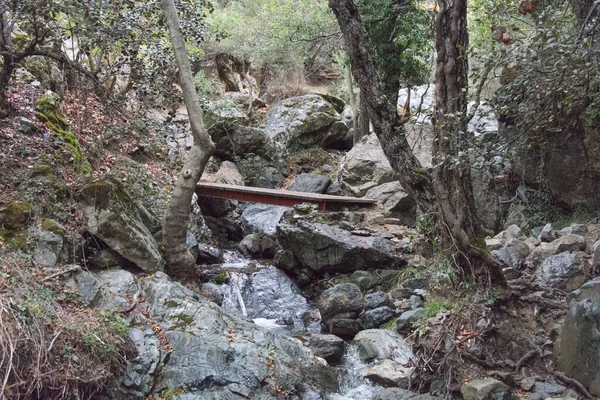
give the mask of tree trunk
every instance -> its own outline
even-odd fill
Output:
[[[581,26],[591,21],[591,20],[600,16],[600,6],[593,0],[571,0],[572,9],[577,19],[578,24]]]
[[[371,58],[357,7],[352,0],[329,0],[329,4],[337,19],[348,50],[354,76],[361,90],[361,96],[367,104],[369,117],[387,158],[395,171],[403,187],[416,202],[420,213],[439,216],[439,232],[445,243],[453,243],[454,254],[445,254],[455,265],[465,280],[481,280],[482,275],[488,284],[505,285],[499,266],[485,249],[485,243],[480,235],[480,226],[475,211],[470,179],[470,169],[467,156],[463,156],[458,167],[451,165],[460,150],[465,150],[466,120],[466,58],[465,51],[467,42],[466,19],[466,0],[438,0],[440,11],[436,21],[437,33],[436,46],[438,51],[437,90],[436,132],[438,142],[435,146],[436,165],[433,177],[422,167],[412,152],[406,139],[403,120],[397,115],[396,106],[385,94]]]
[[[355,93],[354,92],[352,73],[350,67],[350,65],[346,65],[344,69],[345,69],[345,77],[352,114],[353,140],[353,144],[357,143],[361,136],[359,131],[358,118],[358,110]]]
[[[163,11],[167,20],[174,52],[179,70],[180,82],[190,122],[194,142],[182,169],[177,178],[172,196],[166,212],[163,228],[163,243],[166,262],[166,273],[176,277],[196,277],[200,275],[193,257],[187,248],[186,239],[190,217],[192,200],[198,182],[210,157],[214,152],[215,146],[205,129],[199,100],[193,81],[193,77],[185,44],[180,28],[177,11],[173,0],[161,0]]]
[[[418,207],[422,213],[431,213],[434,209],[434,202],[433,187],[430,175],[421,165],[412,152],[405,135],[404,122],[397,117],[395,104],[391,103],[385,94],[367,46],[365,34],[356,5],[352,0],[329,0],[329,5],[337,19],[345,41],[354,77],[361,91],[361,113],[363,101],[368,111],[368,116],[378,137],[384,152],[392,167],[396,172],[403,187],[416,202]],[[361,117],[365,119],[364,113]]]
[[[469,143],[473,142],[473,134],[467,131],[467,106],[468,68],[466,50],[468,46],[467,19],[467,0],[437,0],[438,12],[436,19],[436,48],[437,54],[434,126],[433,171],[435,196],[443,224],[442,230],[445,248],[451,249],[451,256],[461,275],[461,281],[486,281],[490,284],[504,284],[504,279],[500,268],[485,248],[484,235],[476,212],[471,183],[471,169],[469,159]]]
[[[370,121],[368,113],[368,105],[364,97],[361,92],[360,96],[359,105],[360,109],[359,114],[359,129],[355,132],[353,137],[354,143],[358,142],[362,137],[370,134]]]

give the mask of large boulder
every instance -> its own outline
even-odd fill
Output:
[[[565,318],[559,340],[559,346],[557,350],[557,369],[563,372],[568,376],[578,381],[588,388],[589,392],[594,396],[600,397],[600,372],[598,368],[600,364],[600,279],[596,279],[587,283],[577,291],[573,293],[572,305]]]
[[[167,344],[157,346],[154,331],[138,328],[131,333],[139,353],[137,358],[129,361],[118,399],[142,399],[165,391],[177,387],[182,397],[198,399],[232,400],[252,398],[276,400],[280,390],[298,389],[325,394],[337,391],[337,382],[334,370],[329,368],[297,339],[277,335],[261,330],[253,324],[229,315],[215,304],[180,285],[172,282],[164,273],[159,273],[142,283],[150,318],[156,331],[160,331],[160,344]],[[143,380],[152,373],[152,386]]]
[[[536,272],[536,276],[538,283],[545,286],[570,291],[576,289],[584,283],[587,277],[589,266],[585,253],[573,252],[563,252],[551,256],[547,258]]]
[[[340,148],[339,142],[343,142],[348,132],[348,127],[344,124],[334,106],[319,95],[306,95],[286,99],[272,106],[267,115],[267,124],[265,128],[271,138],[281,143],[286,147],[293,145],[305,147],[317,144],[325,148]]]
[[[97,180],[85,186],[79,193],[79,198],[89,232],[103,241],[112,249],[144,271],[150,273],[162,270],[165,263],[150,229],[154,226],[155,220],[139,201],[133,199],[119,181],[108,178]]]
[[[352,338],[355,334],[359,332],[362,326],[358,319],[360,313],[364,307],[364,299],[360,290],[355,284],[349,283],[342,283],[324,291],[317,299],[317,305],[321,314],[323,321],[329,332],[344,338]]]
[[[264,204],[249,204],[244,209],[241,216],[242,220],[251,232],[257,232],[269,235],[273,235],[276,233],[276,229],[284,213],[291,208]]]
[[[495,259],[500,261],[510,267],[518,270],[523,268],[526,260],[530,253],[530,248],[526,243],[520,240],[514,239],[508,242],[503,248],[492,251],[492,255]]]
[[[316,193],[322,194],[326,193],[328,188],[331,183],[331,179],[326,176],[315,174],[299,174],[295,179],[288,189],[288,190],[293,191]]]
[[[405,366],[409,366],[415,361],[415,357],[410,347],[402,338],[398,333],[389,330],[379,329],[368,329],[360,332],[356,335],[352,343],[357,346],[359,358],[364,362],[371,362],[376,361],[391,360],[400,365]]]
[[[66,232],[65,228],[56,221],[49,219],[45,219],[41,222],[34,247],[33,260],[37,265],[44,267],[54,267],[63,257],[63,249]]]
[[[361,197],[365,195],[369,189],[382,184],[396,180],[394,172],[385,155],[378,139],[376,135],[366,135],[340,160],[340,165],[338,179],[343,190],[347,193],[356,196]]]
[[[368,190],[365,195],[366,198],[375,199],[383,208],[387,212],[393,217],[398,218],[405,225],[414,226],[416,223],[416,203],[404,190],[398,181],[392,181],[374,187]]]
[[[365,270],[372,269],[393,269],[403,264],[404,260],[398,256],[395,246],[390,240],[380,234],[369,236],[358,236],[334,226],[303,220],[280,223],[277,227],[277,236],[282,249],[291,251],[303,266],[313,271],[321,273],[337,271],[346,273],[361,269]]]
[[[258,155],[270,161],[277,161],[281,152],[266,131],[262,129],[235,124],[223,123],[213,125],[210,129],[209,133],[215,144],[216,148],[215,155],[225,160],[234,160],[245,156],[249,154]]]

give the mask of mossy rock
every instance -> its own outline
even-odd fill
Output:
[[[94,181],[84,187],[80,192],[80,198],[88,204],[93,205],[99,209],[106,209],[112,199],[117,199],[126,209],[132,209],[134,206],[130,197],[121,183],[105,177],[105,178]]]
[[[91,173],[92,169],[90,163],[85,159],[83,150],[79,141],[75,135],[70,130],[70,124],[60,109],[60,100],[59,96],[53,93],[48,93],[41,97],[36,104],[35,114],[37,118],[46,124],[51,130],[55,138],[66,146],[73,161],[76,171],[84,174]]]
[[[64,238],[66,234],[66,229],[60,224],[56,221],[52,219],[43,219],[40,225],[40,229],[43,231],[48,231],[53,233]]]
[[[9,231],[0,227],[0,236],[3,248],[7,250],[11,250],[18,249],[25,251],[27,247],[27,240],[28,234],[27,230]]]
[[[26,201],[16,201],[5,205],[4,207],[0,209],[0,226],[7,231],[16,231],[25,229],[32,213],[32,209],[30,203]]]

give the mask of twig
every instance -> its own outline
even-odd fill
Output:
[[[593,397],[591,395],[582,384],[578,381],[574,379],[570,378],[566,376],[562,373],[555,370],[554,375],[556,377],[563,382],[574,386],[588,399],[592,399]]]
[[[51,349],[52,349],[55,342],[58,337],[62,332],[63,331],[59,331],[54,337],[51,342],[47,350],[47,353],[50,353]]]
[[[78,265],[74,265],[64,270],[50,275],[41,280],[41,283],[43,283],[59,276],[66,274],[70,272],[73,272],[81,269],[82,268]]]
[[[123,310],[119,311],[119,313],[126,314],[130,313],[132,311],[136,308],[139,303],[139,297],[141,294],[141,287],[140,287],[133,297],[133,303],[127,308]]]

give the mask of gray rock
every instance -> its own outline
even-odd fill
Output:
[[[284,250],[280,250],[274,255],[273,261],[276,266],[284,271],[288,272],[292,272],[299,268],[299,264],[294,254],[290,251]]]
[[[256,232],[245,236],[243,240],[239,243],[238,247],[241,253],[245,255],[254,256],[258,256],[262,253],[261,240],[261,234]]]
[[[146,272],[150,273],[163,269],[165,263],[155,240],[149,228],[144,223],[144,215],[148,214],[142,204],[133,200],[118,181],[105,179],[93,182],[82,189],[79,196],[89,232],[103,240],[111,248]]]
[[[151,393],[153,387],[155,375],[159,364],[166,354],[162,354],[161,346],[159,340],[154,331],[150,328],[142,330],[135,327],[130,330],[129,337],[136,349],[137,354],[136,357],[128,361],[125,371],[120,380],[120,391],[124,398],[145,398],[148,393]]]
[[[504,244],[504,240],[499,238],[486,238],[486,245],[489,251],[499,250]]]
[[[502,270],[503,274],[507,280],[512,280],[520,278],[522,275],[523,274],[519,271],[513,268],[509,268],[503,268]]]
[[[280,188],[283,184],[284,180],[284,176],[279,168],[274,167],[270,166],[266,166],[258,171],[256,176],[252,177],[248,183],[252,186],[262,188],[272,189],[276,189]]]
[[[397,388],[384,388],[376,394],[373,400],[433,400],[438,398],[428,395],[420,395],[417,393],[412,392],[405,389]]]
[[[328,321],[326,324],[329,333],[336,335],[345,339],[351,339],[358,333],[363,329],[363,327],[359,320],[348,318],[341,318],[336,316]]]
[[[65,229],[59,224],[52,220],[43,220],[42,227],[38,234],[34,245],[33,260],[39,266],[47,268],[55,266],[60,260],[64,243]],[[51,221],[52,226],[58,227],[60,229],[53,229],[52,231],[43,229],[43,227],[48,225],[43,223],[47,221]]]
[[[19,117],[16,124],[15,125],[15,129],[23,133],[28,134],[32,134],[36,132],[37,128],[36,123],[33,121],[27,118],[23,117]]]
[[[541,230],[537,238],[544,242],[551,242],[557,239],[558,235],[556,231],[552,228],[552,225],[548,223]]]
[[[541,285],[569,291],[576,289],[584,283],[586,279],[588,268],[587,261],[580,253],[563,252],[549,257],[544,261],[540,268],[536,273],[536,279]]]
[[[391,167],[381,147],[376,135],[366,135],[341,159],[338,177],[341,186],[344,191],[355,196],[361,197],[365,195],[369,189],[379,185],[397,180]]]
[[[334,370],[329,368],[307,348],[296,339],[272,334],[259,329],[255,325],[231,316],[213,303],[187,289],[180,284],[171,282],[165,274],[157,273],[154,277],[144,280],[143,285],[150,318],[164,330],[164,334],[172,347],[172,351],[160,370],[154,374],[153,392],[144,395],[159,393],[169,388],[181,388],[187,395],[205,399],[233,399],[252,398],[273,400],[278,397],[272,386],[276,384],[283,388],[304,387],[316,392],[329,393],[338,390]]]
[[[368,190],[365,195],[366,198],[375,199],[383,208],[387,212],[391,215],[400,219],[404,225],[414,226],[416,222],[416,204],[412,198],[406,193],[398,181],[394,181],[381,184]]]
[[[598,241],[597,241],[593,244],[592,261],[592,265],[596,266],[599,265],[600,265],[600,240]]]
[[[234,204],[230,201],[226,199],[220,199],[216,198],[199,196],[198,200],[198,204],[203,214],[206,215],[219,218],[226,215],[235,208]]]
[[[564,372],[567,376],[577,380],[585,386],[593,396],[600,396],[600,372],[597,368],[600,364],[600,332],[597,327],[600,320],[600,281],[597,279],[588,283],[575,293],[572,305],[567,314],[560,334],[556,365],[558,370]]]
[[[579,235],[573,234],[569,234],[556,239],[550,244],[556,249],[554,254],[565,252],[584,251],[586,247],[586,242],[584,237]]]
[[[510,240],[511,239],[517,239],[521,237],[522,236],[522,232],[521,228],[517,225],[510,225],[504,230],[506,231],[501,232],[494,237],[496,239],[500,239],[506,241]]]
[[[354,337],[353,344],[357,345],[359,358],[364,362],[391,360],[403,366],[408,366],[414,361],[415,357],[409,345],[404,341],[400,335],[395,332],[389,330],[375,329],[368,329],[360,332]]]
[[[412,324],[420,319],[425,313],[425,308],[417,308],[407,311],[403,312],[397,319],[396,329],[399,331],[403,330],[412,326]]]
[[[341,186],[339,183],[340,182],[335,181],[330,184],[327,189],[326,194],[331,195],[341,196],[342,195],[342,191]]]
[[[127,266],[128,261],[121,256],[116,252],[110,248],[106,248],[97,251],[90,255],[86,260],[86,264],[89,269],[102,269],[120,266]]]
[[[587,234],[588,230],[587,226],[584,224],[573,224],[568,227],[566,227],[558,231],[559,238],[566,235],[573,234],[577,235],[584,236]]]
[[[272,106],[267,114],[267,120],[266,131],[271,138],[281,143],[286,147],[293,143],[301,145],[308,146],[316,144],[320,145],[331,140],[329,132],[329,128],[337,121],[341,122],[341,117],[331,104],[318,95],[306,95],[286,99]]]
[[[224,259],[223,253],[220,249],[210,246],[206,244],[199,244],[197,247],[197,261],[196,259],[197,264],[207,264],[209,265],[222,263]]]
[[[316,193],[322,194],[327,192],[327,189],[331,183],[331,179],[326,176],[314,174],[299,174],[295,179],[291,186],[287,190],[294,191]]]
[[[83,301],[86,306],[90,306],[99,295],[101,283],[96,278],[94,275],[87,271],[79,270],[71,275],[66,281],[66,285],[74,288]]]
[[[409,298],[413,295],[414,291],[414,290],[407,288],[402,287],[400,288],[396,288],[391,291],[390,294],[393,299],[402,299]]]
[[[315,354],[330,363],[336,364],[340,362],[345,351],[346,343],[344,340],[334,335],[328,334],[312,334],[308,340],[308,345]]]
[[[222,305],[224,296],[223,292],[220,285],[211,282],[207,282],[202,284],[202,294],[210,300],[214,302],[219,305]]]
[[[386,386],[405,388],[408,388],[411,376],[414,373],[415,367],[405,367],[391,360],[386,359],[379,363],[374,365],[368,369],[365,375],[366,377],[376,383]]]
[[[260,232],[269,235],[275,234],[277,225],[279,224],[281,218],[286,211],[291,209],[287,207],[285,207],[261,204],[250,204],[244,208],[241,217],[245,224],[254,232]]]
[[[423,277],[416,277],[418,278],[414,278],[406,279],[402,284],[403,287],[413,290],[413,291],[419,289],[425,289],[428,287],[429,283],[429,278]]]
[[[374,309],[378,307],[391,305],[391,303],[386,292],[382,291],[379,291],[365,295],[365,310],[369,310]]]
[[[557,397],[565,391],[567,387],[553,383],[547,382],[537,381],[533,388],[533,392],[531,397],[535,397],[538,396],[543,399],[554,398],[552,397]]]
[[[370,289],[382,283],[382,279],[377,273],[369,271],[358,270],[353,272],[350,277],[351,282],[357,284],[361,289],[365,291]]]
[[[526,260],[530,253],[530,249],[527,244],[520,240],[512,239],[502,248],[492,252],[492,256],[499,261],[511,268],[518,270],[523,268]]]
[[[567,300],[570,304],[574,301],[576,302],[588,299],[600,298],[600,276],[587,282],[577,289],[573,291],[567,296]]]
[[[222,159],[232,161],[237,157],[242,158],[248,155],[257,155],[269,161],[276,161],[281,153],[268,133],[263,129],[246,126],[233,123],[218,123],[211,126],[208,131],[214,142],[216,147],[215,155]]]
[[[316,302],[325,323],[335,318],[345,318],[356,319],[362,311],[365,304],[363,296],[358,286],[351,283],[340,283],[326,290],[318,296]]]
[[[368,237],[357,236],[334,226],[302,220],[292,223],[280,223],[277,228],[277,234],[278,240],[283,249],[292,251],[302,266],[321,273],[342,271],[349,272],[361,269],[378,268],[386,268],[393,269],[403,264],[404,260],[399,257],[393,243],[380,235],[375,235]]]
[[[370,329],[377,328],[384,323],[388,321],[396,314],[394,310],[387,306],[383,306],[377,308],[365,311],[364,316],[364,329]]]
[[[409,301],[412,310],[422,307],[423,303],[423,299],[419,296],[415,295],[411,295],[413,296],[410,296]]]
[[[490,400],[503,393],[508,391],[510,387],[502,382],[492,378],[486,378],[484,379],[477,379],[462,385],[461,390],[464,400]]]

